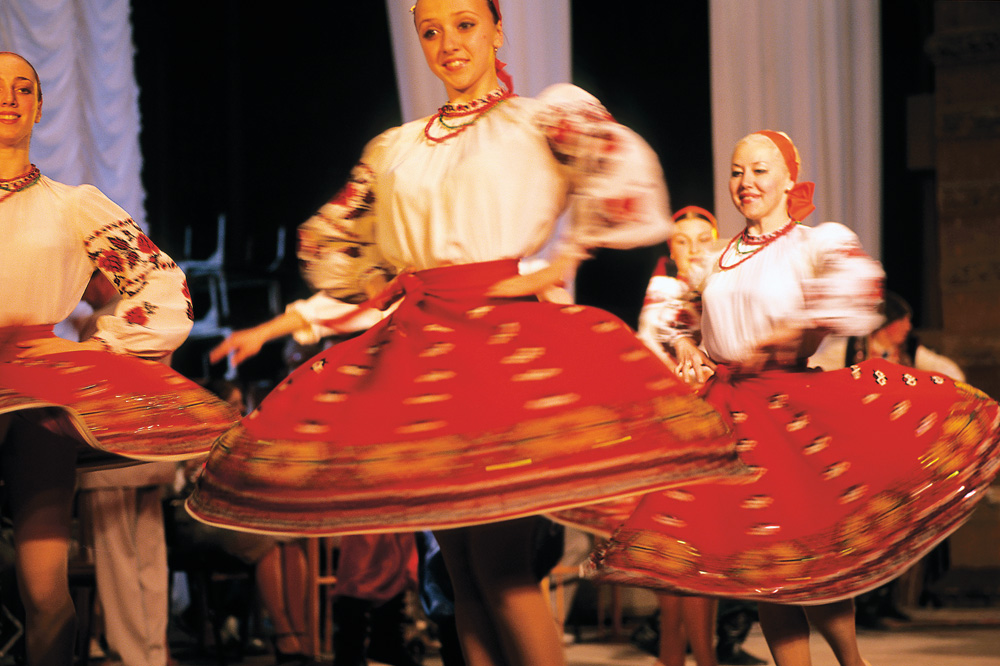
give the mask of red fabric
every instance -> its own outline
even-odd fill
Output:
[[[124,463],[113,454],[144,460],[180,460],[206,454],[213,440],[238,420],[239,415],[223,402],[161,363],[103,351],[81,351],[55,354],[18,360],[19,342],[53,336],[51,326],[0,328],[0,414],[32,409],[30,416],[79,439],[78,465],[91,466]]]
[[[793,221],[801,222],[816,209],[812,202],[815,184],[811,182],[797,182],[788,195],[787,206],[788,214]],[[784,134],[771,130],[762,130],[755,133],[766,137],[772,141],[781,153],[793,182],[797,181],[800,167],[800,163],[797,151],[792,141]]]
[[[813,194],[815,186],[811,181],[800,182],[795,184],[788,194],[787,205],[787,209],[790,219],[797,222],[801,222],[816,209],[812,202]]]
[[[379,602],[385,602],[397,596],[416,580],[415,572],[412,567],[416,560],[416,542],[413,533],[396,533],[392,534],[368,534],[346,535],[341,538],[334,594]]]
[[[431,269],[401,276],[405,297],[394,313],[363,335],[337,345],[302,366],[268,396],[259,409],[218,442],[188,506],[197,518],[214,524],[288,534],[338,534],[444,528],[509,519],[650,490],[693,478],[727,476],[741,471],[729,433],[720,416],[683,386],[621,321],[598,309],[525,300],[485,299],[487,287],[517,272],[516,260]]]
[[[757,471],[752,483],[692,485],[647,495],[604,552],[595,556],[596,578],[682,592],[793,603],[816,603],[854,596],[896,577],[965,520],[994,477],[1000,464],[1000,418],[997,404],[976,389],[940,376],[878,360],[831,372],[766,372],[756,376],[726,378],[725,372],[709,386],[708,402],[731,414],[743,459]]]

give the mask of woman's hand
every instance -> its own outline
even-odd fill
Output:
[[[29,358],[60,353],[82,351],[101,351],[106,348],[99,340],[91,339],[81,342],[76,342],[56,337],[24,341],[18,345],[25,350],[18,354],[18,358]]]
[[[715,372],[715,365],[694,343],[690,338],[681,337],[674,345],[674,352],[676,359],[676,365],[675,374],[688,384],[697,387],[703,385]]]
[[[504,279],[492,285],[486,293],[487,297],[512,298],[524,296],[536,296],[541,300],[560,303],[569,301],[568,293],[564,289],[566,276],[574,272],[580,261],[578,257],[567,255],[561,255],[545,267],[537,271]]]
[[[210,351],[209,356],[210,363],[214,364],[232,354],[232,362],[234,366],[258,354],[263,345],[271,339],[265,333],[258,328],[252,328],[233,332],[221,343]]]
[[[784,366],[794,365],[802,359],[806,359],[814,353],[822,340],[828,333],[828,329],[818,328],[802,328],[790,325],[780,325],[775,328],[770,335],[760,342],[754,355],[748,360],[741,364],[741,370],[749,372],[761,372],[769,362]]]

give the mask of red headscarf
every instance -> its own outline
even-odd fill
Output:
[[[771,130],[762,130],[754,133],[770,140],[778,149],[782,155],[789,172],[791,180],[796,183],[788,193],[787,210],[790,217],[793,221],[800,222],[815,210],[812,200],[815,186],[814,182],[797,182],[800,166],[800,160],[798,152],[791,140],[785,133]]]
[[[716,220],[712,214],[706,209],[693,205],[687,206],[675,212],[672,217],[674,223],[683,219],[700,219],[706,221],[712,226],[715,238],[718,234],[718,225]]]

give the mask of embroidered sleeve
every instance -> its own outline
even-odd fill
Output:
[[[682,280],[665,276],[655,276],[651,279],[646,293],[644,306],[640,314],[638,336],[655,352],[659,353],[665,349],[671,349],[680,337],[691,337],[697,344],[700,340],[701,295]]]
[[[361,160],[354,168],[345,187],[299,227],[298,252],[301,273],[308,284],[315,290],[325,292],[331,297],[351,303],[363,301],[366,297],[365,286],[374,276],[380,274],[388,278],[392,276],[392,270],[378,252],[374,239],[375,175],[371,165],[386,134],[382,134],[366,147]]]
[[[814,274],[803,282],[804,310],[798,317],[800,326],[812,328],[827,328],[833,335],[852,336],[865,336],[881,324],[882,317],[878,311],[882,298],[884,273],[880,264],[865,253],[856,234],[844,225],[830,222],[815,227],[810,236],[811,261]]]
[[[139,228],[127,213],[93,187],[81,185],[75,213],[83,231],[85,250],[93,263],[116,288],[122,297],[113,314],[100,317],[97,322],[97,332],[92,336],[112,351],[156,359],[168,355],[185,340],[193,322],[193,311],[189,293],[183,273],[172,259],[158,248]]]
[[[572,205],[571,225],[565,244],[582,252],[593,247],[624,249],[651,245],[665,240],[671,231],[668,194],[658,156],[639,135],[616,122],[595,97],[572,85],[561,84],[548,89],[539,97],[545,104],[538,120],[554,156],[567,171],[571,182]]]

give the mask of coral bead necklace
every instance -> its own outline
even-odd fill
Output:
[[[503,102],[515,96],[511,91],[498,89],[490,93],[484,98],[475,100],[469,103],[456,105],[448,104],[441,107],[435,115],[431,116],[424,129],[424,133],[427,139],[435,143],[440,143],[461,133],[473,125],[488,112]],[[448,131],[439,136],[432,134],[432,129],[437,123]]]

